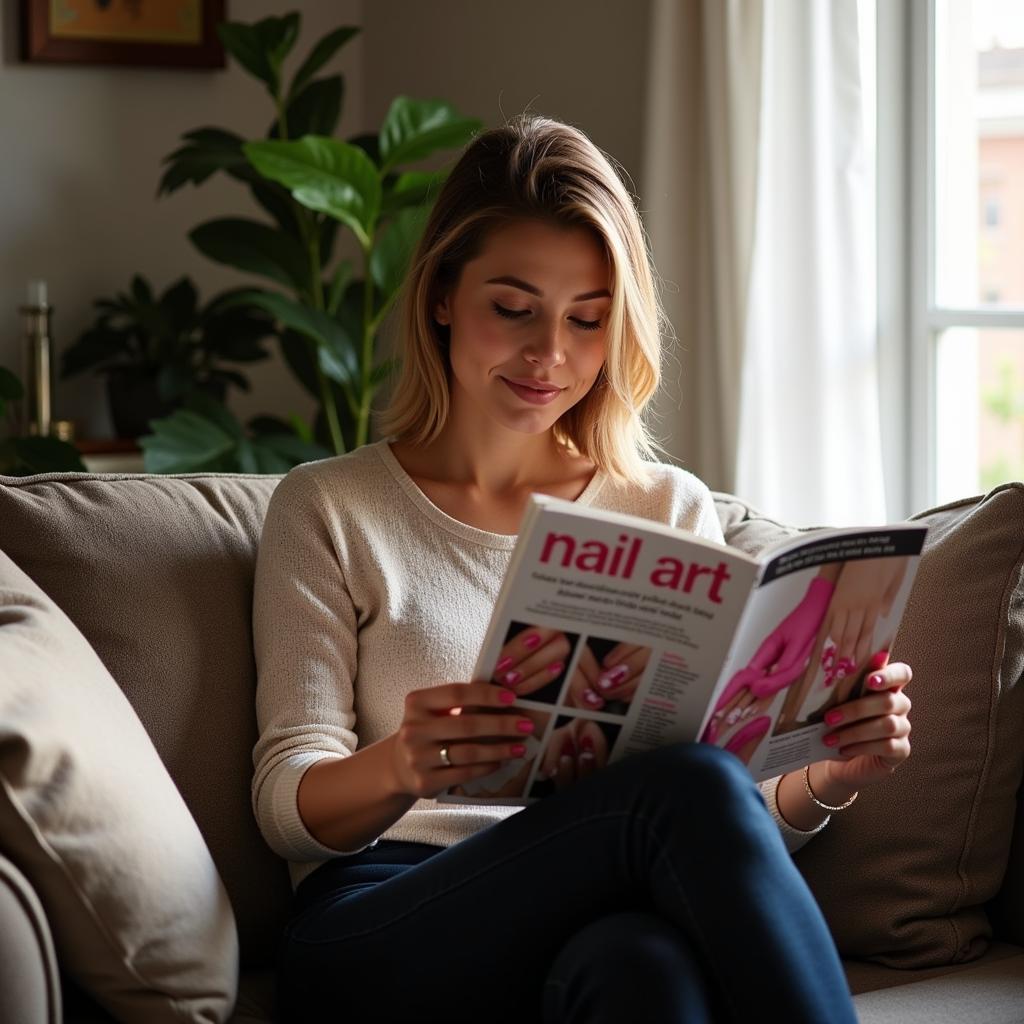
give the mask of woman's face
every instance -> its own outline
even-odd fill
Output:
[[[607,316],[611,303],[609,270],[602,246],[595,235],[583,228],[558,226],[527,219],[492,230],[479,257],[465,264],[456,287],[434,310],[436,321],[450,326],[451,402],[462,411],[469,408],[516,431],[538,433],[549,429],[564,413],[584,397],[597,378],[605,357]]]

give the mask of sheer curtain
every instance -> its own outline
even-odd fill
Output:
[[[660,406],[671,452],[713,487],[734,491],[779,518],[803,523],[854,524],[885,519],[877,388],[873,168],[861,48],[866,27],[858,0],[654,0],[646,214],[659,271],[680,289],[665,288],[665,304],[679,339],[678,409]],[[699,74],[677,67],[692,54],[696,39],[700,43]]]

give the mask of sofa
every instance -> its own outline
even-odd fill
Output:
[[[0,480],[0,1021],[22,1024],[124,1020],[273,1021],[273,958],[291,894],[286,866],[264,843],[253,818],[249,790],[256,733],[251,618],[252,580],[261,522],[279,476],[224,473],[182,474],[50,473]],[[1019,813],[1024,747],[1024,485],[1015,483],[914,516],[930,526],[925,551],[892,656],[913,665],[913,756],[890,780],[866,792],[793,857],[819,899],[844,960],[860,1019],[867,1024],[1024,1021],[1024,814]],[[714,494],[727,542],[750,552],[809,528],[775,522],[733,495]]]

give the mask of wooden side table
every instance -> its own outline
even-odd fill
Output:
[[[134,439],[116,438],[106,439],[76,439],[73,443],[78,450],[89,472],[108,473],[144,473],[143,454]]]

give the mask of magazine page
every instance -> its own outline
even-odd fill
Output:
[[[867,677],[885,663],[913,584],[927,528],[909,523],[875,528],[820,531],[774,549],[763,566],[759,582],[748,603],[701,738],[729,749],[744,761],[758,781],[801,768],[807,763],[839,756],[821,740],[829,728],[823,717],[832,707],[862,695]]]
[[[495,773],[445,791],[436,798],[442,802],[524,805],[545,796],[626,755],[682,739],[696,739],[743,608],[759,574],[757,562],[741,552],[649,520],[589,508],[536,495],[524,521],[473,677],[513,686],[519,699],[506,712],[535,721],[535,731],[525,739],[526,756],[507,760]]]

